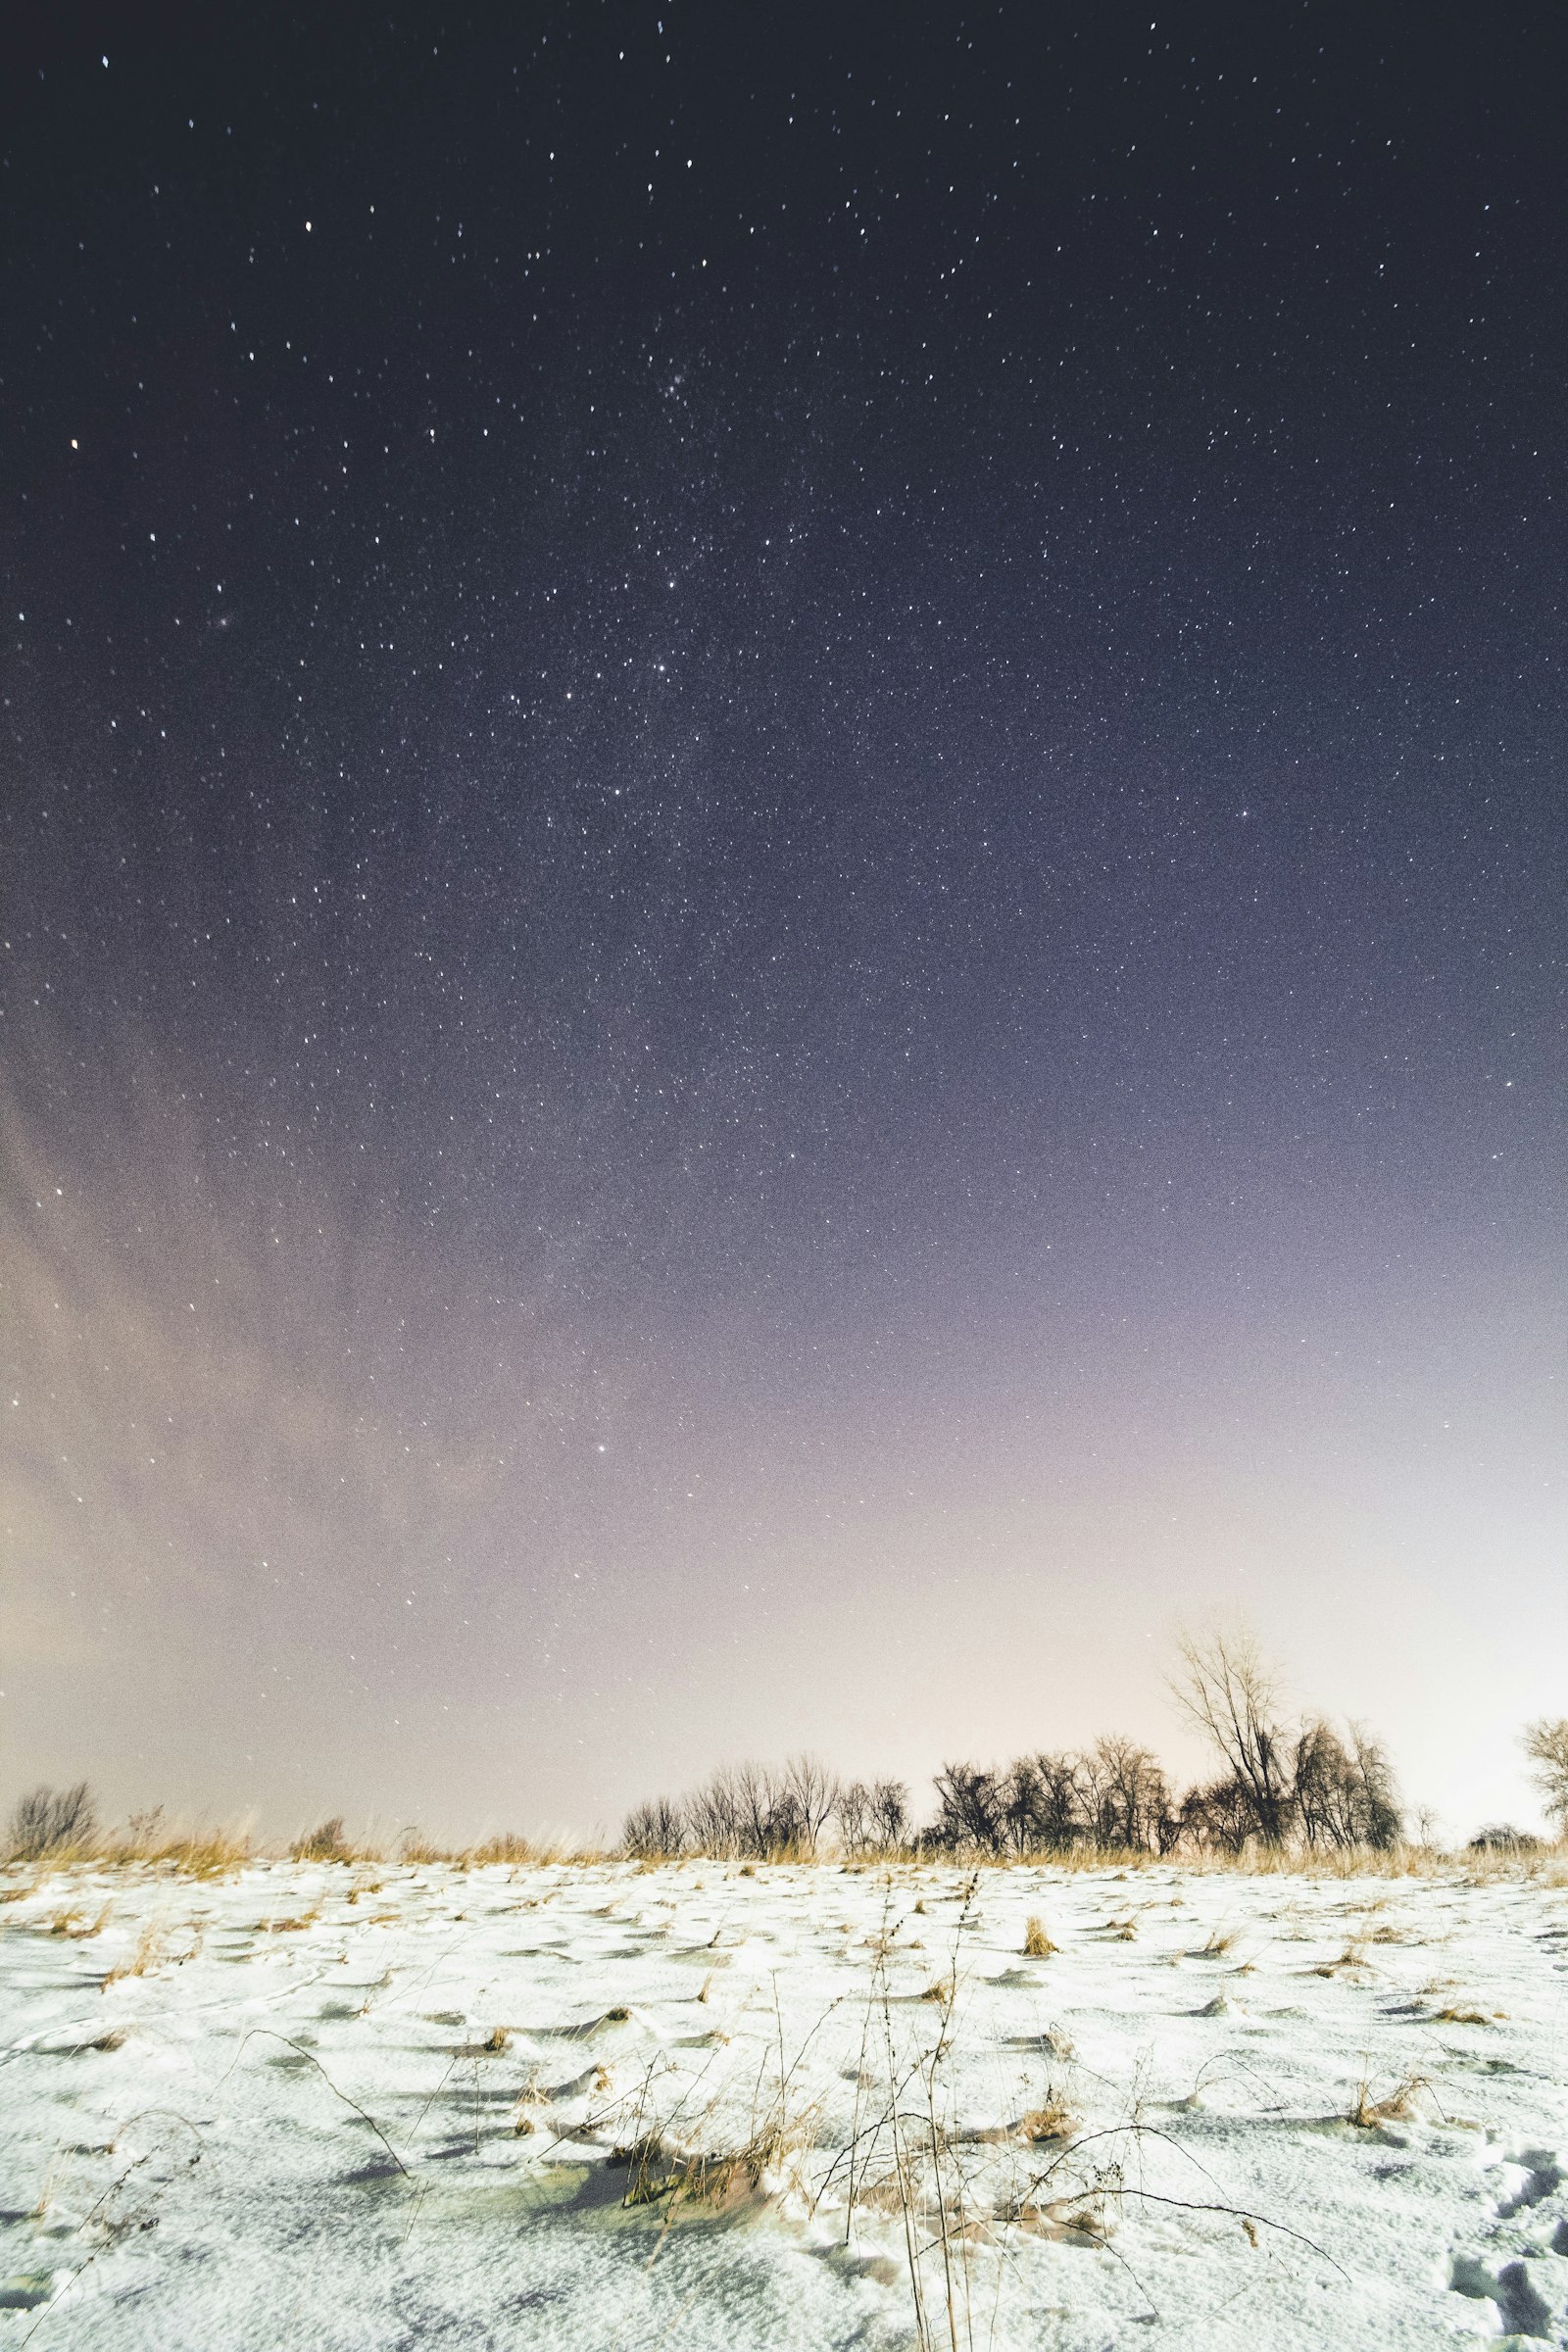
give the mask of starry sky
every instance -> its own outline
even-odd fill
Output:
[[[1530,1809],[1513,1741],[1524,1717],[1568,1706],[1563,1497],[1564,202],[1568,23],[1556,9],[667,6],[572,4],[504,10],[40,12],[12,30],[3,103],[0,1123],[4,1780],[92,1777],[108,1805],[586,1831],[726,1757],[816,1746],[845,1768],[906,1773],[1125,1730],[1196,1767],[1164,1688],[1174,1627],[1244,1610],[1309,1704],[1370,1717],[1451,1830]]]

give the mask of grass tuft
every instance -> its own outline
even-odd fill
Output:
[[[1375,2130],[1390,2122],[1407,2121],[1418,2115],[1421,2094],[1431,2095],[1431,2086],[1425,2078],[1416,2073],[1403,2078],[1381,2099],[1373,2099],[1368,2079],[1363,2077],[1358,2084],[1356,2097],[1347,2119],[1357,2129]]]
[[[1030,2111],[1021,2118],[1017,2128],[1019,2135],[1032,2144],[1044,2144],[1071,2138],[1077,2128],[1077,2118],[1066,2105],[1053,2096],[1043,2106]]]
[[[109,1971],[104,1980],[104,1989],[117,1983],[131,1978],[142,1978],[154,1972],[166,1954],[166,1935],[158,1922],[148,1922],[143,1928],[131,1954],[126,1961]]]

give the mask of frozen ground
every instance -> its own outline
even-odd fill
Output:
[[[1073,2346],[1429,2348],[1506,2336],[1568,2344],[1568,1887],[1520,1877],[1374,1881],[1145,1871],[763,1868],[695,1864],[474,1870],[263,1864],[211,1884],[129,1870],[0,1876],[0,2346],[377,2352],[414,2345],[642,2348]],[[1031,1915],[1059,1948],[1023,1956]]]

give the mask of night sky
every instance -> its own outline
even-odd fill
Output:
[[[0,1195],[5,1781],[93,1777],[109,1804],[585,1830],[728,1757],[816,1746],[845,1768],[906,1773],[1125,1730],[1194,1764],[1162,1684],[1174,1625],[1245,1609],[1305,1701],[1371,1718],[1450,1828],[1528,1808],[1516,1726],[1565,1704],[1563,1107],[1568,21],[1559,9],[601,6],[235,12],[13,22],[3,82]]]

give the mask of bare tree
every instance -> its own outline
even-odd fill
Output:
[[[835,1808],[841,1844],[845,1852],[854,1855],[863,1852],[873,1840],[871,1790],[864,1781],[856,1780],[843,1784],[839,1788]]]
[[[821,1833],[834,1810],[839,1791],[838,1780],[818,1757],[801,1752],[787,1760],[779,1795],[781,1809],[787,1808],[793,1816],[793,1837],[780,1842],[799,1843],[813,1855]]]
[[[729,1776],[735,1798],[741,1848],[749,1856],[764,1860],[779,1842],[787,1842],[794,1818],[785,1816],[779,1787],[770,1771],[754,1761],[746,1760],[730,1768]]]
[[[1042,1788],[1036,1758],[1024,1757],[1014,1761],[1000,1779],[999,1792],[1004,1840],[1015,1854],[1024,1855],[1041,1843]]]
[[[1203,1851],[1239,1852],[1254,1830],[1254,1819],[1248,1792],[1233,1776],[1224,1776],[1209,1784],[1197,1786],[1186,1793],[1176,1817],[1178,1840]]]
[[[1095,1831],[1099,1844],[1135,1850],[1162,1849],[1170,1807],[1168,1788],[1162,1769],[1149,1750],[1124,1738],[1102,1738],[1083,1764],[1086,1778],[1092,1775],[1097,1796]]]
[[[640,1859],[659,1859],[674,1857],[681,1852],[685,1841],[685,1828],[680,1807],[667,1798],[661,1797],[639,1805],[627,1815],[623,1827],[621,1844],[627,1854]]]
[[[1170,1686],[1178,1702],[1217,1752],[1229,1777],[1245,1794],[1255,1834],[1271,1846],[1283,1843],[1291,1827],[1294,1808],[1292,1781],[1293,1745],[1279,1719],[1279,1698],[1274,1676],[1264,1662],[1250,1632],[1231,1634],[1215,1633],[1202,1640],[1185,1635],[1178,1643],[1186,1672]]]
[[[721,1767],[681,1802],[680,1811],[684,1844],[697,1852],[765,1859],[803,1848],[812,1852],[838,1798],[837,1782],[822,1763],[810,1756],[796,1756],[780,1772],[751,1760]],[[650,1808],[640,1807],[636,1819],[639,1836],[650,1827],[642,1818]]]
[[[1149,1750],[1126,1739],[1104,1739],[1083,1755],[1042,1752],[1017,1758],[1000,1773],[950,1763],[936,1779],[939,1812],[932,1835],[938,1843],[999,1853],[1060,1852],[1087,1841],[1117,1848],[1167,1850],[1179,1832],[1163,1771]]]
[[[741,1842],[741,1807],[730,1771],[720,1768],[685,1798],[683,1810],[689,1842],[697,1851],[722,1857],[739,1850]]]
[[[1093,1845],[1102,1847],[1116,1842],[1110,1821],[1111,1807],[1104,1770],[1095,1751],[1090,1750],[1077,1757],[1078,1779],[1086,1841]]]
[[[1404,1828],[1404,1815],[1390,1758],[1382,1744],[1359,1722],[1349,1725],[1351,1737],[1351,1751],[1357,1783],[1357,1821],[1360,1842],[1379,1849],[1391,1847],[1397,1841]]]
[[[1090,1837],[1089,1798],[1081,1758],[1067,1753],[1041,1751],[1030,1759],[1035,1785],[1034,1844],[1049,1851],[1066,1851]]]
[[[906,1840],[908,1826],[908,1792],[906,1784],[888,1778],[869,1783],[858,1780],[836,1786],[834,1808],[844,1850],[851,1854],[893,1851]]]
[[[870,1786],[870,1822],[875,1845],[883,1852],[891,1852],[906,1842],[909,1835],[908,1788],[904,1782],[890,1778],[880,1778]]]
[[[14,1808],[9,1833],[12,1858],[28,1861],[86,1843],[96,1827],[96,1806],[86,1782],[60,1790],[43,1785],[23,1795]]]
[[[1005,1851],[1007,1829],[1004,1790],[996,1774],[966,1763],[947,1763],[935,1779],[939,1810],[932,1834],[935,1843],[954,1848],[971,1848],[983,1852]]]
[[[1531,1777],[1542,1791],[1544,1811],[1556,1823],[1560,1835],[1568,1838],[1568,1718],[1552,1720],[1544,1718],[1528,1726],[1521,1740],[1532,1767]]]
[[[1309,1847],[1348,1847],[1357,1842],[1353,1812],[1352,1773],[1347,1752],[1331,1726],[1321,1719],[1305,1722],[1297,1740],[1293,1773],[1295,1802],[1300,1831]]]
[[[1382,1746],[1361,1725],[1351,1725],[1348,1747],[1326,1721],[1314,1718],[1303,1725],[1297,1739],[1293,1768],[1293,1796],[1297,1821],[1308,1846],[1387,1848],[1395,1843],[1403,1824],[1391,1765]]]

